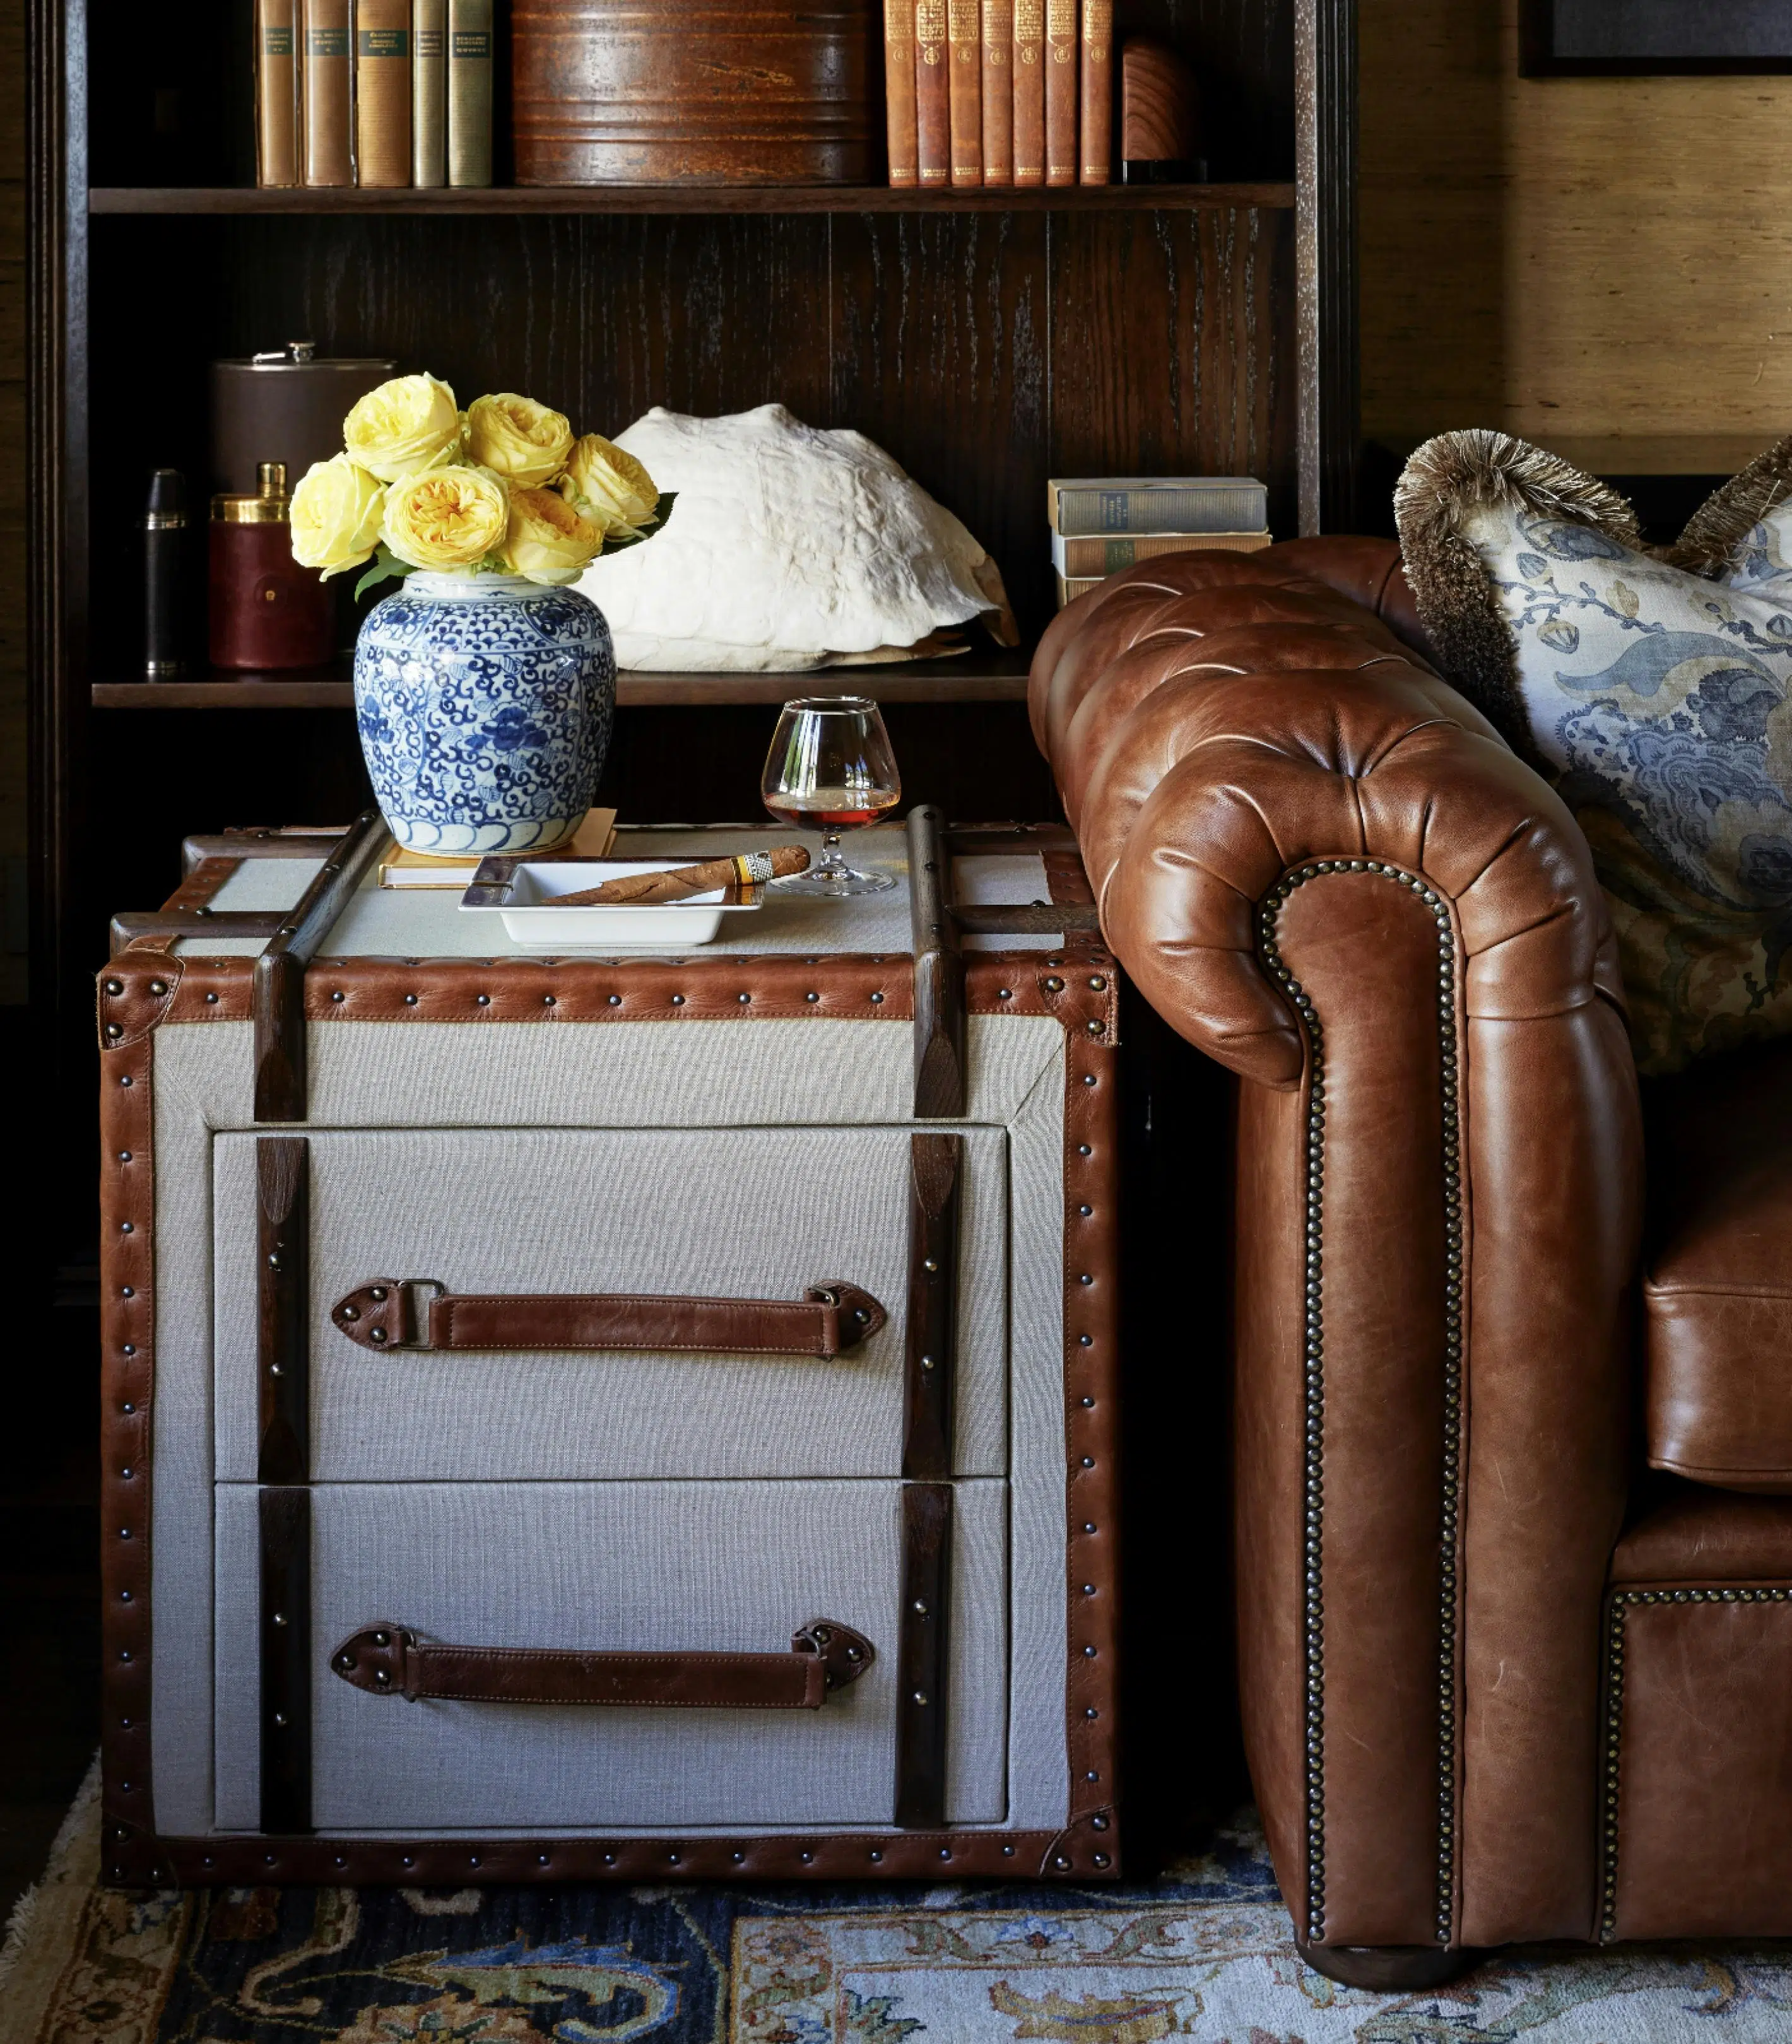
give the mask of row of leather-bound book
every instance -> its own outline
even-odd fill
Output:
[[[1109,182],[1113,136],[1113,0],[884,0],[890,183],[895,186],[948,187],[1095,185]]]
[[[256,0],[255,36],[258,184],[267,186],[486,186],[492,182],[494,0]]]

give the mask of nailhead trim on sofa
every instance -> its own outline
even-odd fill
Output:
[[[1259,907],[1259,941],[1267,970],[1294,1005],[1307,1035],[1309,1067],[1306,1174],[1304,1584],[1305,1725],[1308,1942],[1321,1943],[1325,1936],[1325,1798],[1323,1603],[1324,1436],[1323,1213],[1325,1096],[1322,1032],[1314,1002],[1282,962],[1275,928],[1280,910],[1295,889],[1321,876],[1341,872],[1375,874],[1413,890],[1432,912],[1439,932],[1438,1025],[1441,1070],[1446,1258],[1445,1344],[1438,1662],[1438,1840],[1435,1934],[1440,1945],[1452,1942],[1456,1904],[1459,1514],[1463,1281],[1464,1267],[1457,1058],[1457,944],[1448,901],[1420,876],[1379,859],[1340,859],[1312,861],[1288,872]]]
[[[1619,1816],[1625,1622],[1631,1610],[1639,1606],[1715,1603],[1785,1603],[1792,1600],[1792,1588],[1756,1586],[1746,1588],[1630,1589],[1613,1592],[1609,1605],[1605,1646],[1605,1696],[1600,1844],[1602,1871],[1601,1943],[1610,1942],[1616,1937],[1619,1858]]]

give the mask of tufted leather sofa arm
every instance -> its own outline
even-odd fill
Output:
[[[1628,1320],[1638,1247],[1642,1159],[1637,1100],[1612,935],[1585,840],[1554,794],[1432,668],[1392,544],[1361,540],[1302,541],[1252,555],[1176,555],[1117,576],[1056,619],[1033,666],[1029,705],[1094,886],[1107,939],[1138,987],[1178,1032],[1241,1076],[1236,1165],[1236,1448],[1241,1681],[1249,1761],[1283,1892],[1313,1943],[1413,1946],[1594,1934],[1597,1658],[1604,1573],[1624,1509]]]

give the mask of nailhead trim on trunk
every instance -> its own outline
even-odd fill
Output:
[[[1442,1946],[1452,1942],[1456,1903],[1459,1512],[1464,1243],[1457,1046],[1457,943],[1449,901],[1420,876],[1382,860],[1348,858],[1312,861],[1288,872],[1259,905],[1257,936],[1266,970],[1294,1006],[1306,1033],[1309,1063],[1305,1193],[1305,1477],[1303,1492],[1303,1610],[1308,1942],[1321,1943],[1325,1936],[1325,1805],[1323,1566],[1324,1467],[1323,1196],[1325,1107],[1323,1039],[1315,1004],[1282,960],[1276,928],[1280,910],[1296,889],[1322,875],[1336,873],[1376,874],[1413,891],[1433,916],[1438,936],[1438,1031],[1441,1072],[1446,1271],[1438,1662],[1437,1859],[1434,1935]]]

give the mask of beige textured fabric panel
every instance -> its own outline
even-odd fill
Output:
[[[1010,1376],[1012,1524],[1010,1564],[1013,1679],[1011,1728],[1010,1817],[1017,1828],[1049,1828],[1062,1823],[1069,1793],[1064,1718],[1066,1637],[1066,1442],[1063,1369],[1064,1206],[1063,1198],[1063,1076],[1061,1055],[1042,1076],[1009,1132],[1011,1191]]]
[[[911,1117],[913,1035],[906,1022],[789,1020],[429,1024],[315,1022],[309,1028],[310,1128],[805,1126],[903,1123]],[[248,1022],[166,1025],[157,1032],[156,1081],[180,1085],[214,1129],[252,1126],[252,1028]],[[971,1016],[967,1024],[968,1122],[1004,1124],[1013,1119],[1044,1069],[1061,1056],[1062,1027],[1049,1016]]]
[[[156,1824],[168,1834],[202,1832],[212,1825],[212,1621],[211,1574],[213,1489],[211,1130],[162,1051],[173,1032],[156,1036],[154,1088],[156,1397],[154,1400],[151,1561],[153,1623],[151,1718],[153,1808]]]
[[[907,1129],[594,1132],[522,1130],[310,1135],[310,1389],[313,1477],[319,1481],[899,1475],[902,1447],[910,1134]],[[432,1278],[457,1293],[619,1293],[797,1299],[814,1283],[844,1278],[871,1293],[890,1316],[877,1334],[835,1360],[712,1354],[369,1352],[331,1325],[330,1307],[352,1289],[379,1278]],[[955,1469],[961,1475],[1006,1473],[1006,1158],[1002,1131],[967,1130],[959,1264]],[[216,1139],[217,1477],[255,1481],[258,1423],[255,1135]]]
[[[632,1087],[646,1082],[680,1126],[902,1121],[912,1079],[909,1032],[900,1024],[783,1023],[504,1026],[474,1046],[463,1029],[433,1025],[322,1025],[313,1031],[313,1059],[326,1070],[306,1133],[363,1120],[375,1127],[465,1121],[598,1127],[647,1119]],[[157,1393],[153,1554],[156,1634],[153,1749],[157,1821],[169,1833],[198,1833],[213,1821],[212,1130],[250,1127],[251,1029],[246,1023],[163,1027],[156,1035]],[[1067,1805],[1062,1701],[1064,1612],[1061,1289],[1063,1031],[1050,1018],[971,1017],[970,1038],[972,1120],[1010,1124],[1012,1400],[1009,1450],[1014,1500],[1011,1824],[1017,1829],[1056,1825]],[[353,1046],[371,1032],[386,1039],[383,1069],[399,1100],[356,1074]]]
[[[889,1824],[893,1815],[897,1636],[900,1607],[900,1485],[880,1483],[323,1486],[313,1500],[313,1817],[320,1830],[415,1831],[474,1827]],[[341,1637],[383,1619],[456,1644],[642,1650],[777,1650],[805,1620],[824,1615],[859,1628],[879,1650],[871,1671],[818,1711],[753,1712],[490,1705],[372,1696],[333,1676],[326,1657]],[[1006,1800],[1005,1485],[976,1481],[957,1486],[955,1527],[948,1818],[1000,1823]],[[256,1667],[256,1494],[252,1486],[223,1485],[218,1499],[219,1667],[238,1672],[219,1683],[217,1814],[220,1829],[254,1829],[259,1819],[258,1696],[240,1671]]]

